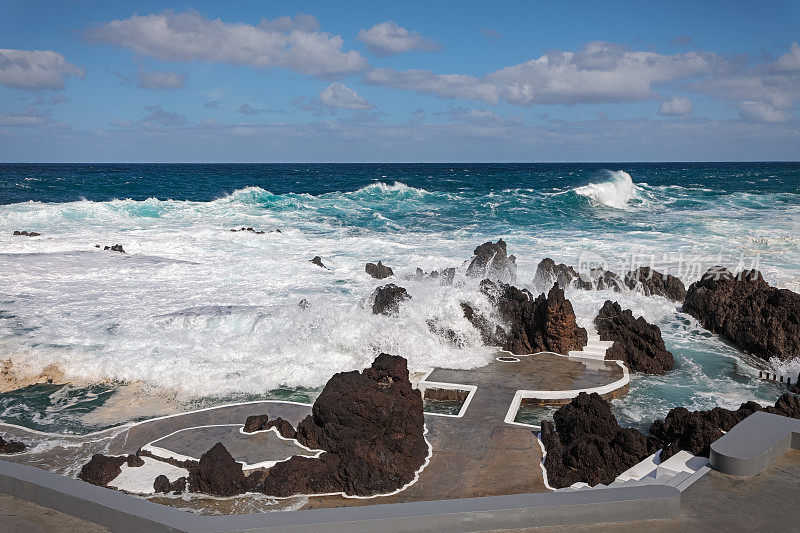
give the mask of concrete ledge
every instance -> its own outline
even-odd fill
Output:
[[[761,473],[789,448],[800,449],[800,420],[763,412],[756,412],[735,426],[721,438],[711,444],[710,461],[712,468],[726,474],[738,476],[753,476]]]
[[[297,532],[323,529],[333,532],[355,532],[379,530],[386,533],[414,530],[419,531],[456,532],[552,525],[572,525],[667,518],[677,516],[680,511],[680,490],[666,486],[633,487],[569,493],[541,493],[409,503],[369,505],[358,507],[336,508],[226,516],[199,516],[99,487],[74,479],[57,475],[29,466],[0,461],[0,491],[25,500],[108,527],[116,532],[210,532],[214,531]]]

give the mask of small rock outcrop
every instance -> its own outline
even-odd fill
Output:
[[[631,370],[653,374],[662,374],[673,368],[674,363],[673,354],[666,350],[659,327],[649,323],[642,317],[634,318],[631,310],[622,310],[618,303],[607,300],[604,304],[594,322],[601,340],[614,342],[612,346],[607,350],[605,358],[625,361]]]
[[[623,472],[658,450],[658,441],[631,428],[621,428],[611,411],[610,404],[595,393],[587,394],[582,392],[577,397],[554,413],[555,425],[548,420],[542,420],[541,438],[546,450],[545,465],[549,484],[557,488],[567,487],[577,482],[584,482],[592,486],[599,484],[610,484]]]
[[[41,234],[37,232],[30,231],[21,231],[15,230],[13,233],[14,236],[23,236],[34,237],[41,236]]]
[[[255,489],[269,495],[280,496],[342,492],[348,495],[366,496],[394,491],[412,481],[428,455],[428,447],[424,437],[424,420],[421,393],[411,387],[406,361],[403,357],[380,354],[367,370],[334,374],[312,407],[312,413],[297,426],[297,440],[308,448],[326,450],[319,458],[294,457],[270,468]]]
[[[103,250],[109,251],[113,251],[122,253],[126,253],[123,248],[121,244],[116,244],[112,246],[105,246],[104,245]],[[98,248],[101,246],[97,245],[95,246]]]
[[[379,287],[373,292],[372,298],[373,302],[372,309],[373,314],[381,314],[391,316],[399,315],[400,305],[401,303],[411,298],[406,289],[393,284],[387,284],[387,285]]]
[[[721,335],[735,344],[742,350],[767,361],[773,357],[785,361],[800,356],[800,294],[786,289],[778,289],[765,282],[760,272],[755,270],[745,270],[735,276],[724,267],[711,267],[700,280],[689,286],[683,307],[684,311],[698,319],[704,328]]]
[[[253,415],[247,417],[243,430],[245,433],[249,433],[267,430],[275,427],[279,434],[285,438],[291,439],[295,438],[296,434],[295,430],[291,423],[280,417],[273,420],[269,419],[268,415]]]
[[[453,266],[442,270],[441,272],[434,270],[427,274],[423,269],[417,267],[414,275],[407,275],[405,279],[420,281],[427,279],[439,281],[441,285],[452,285],[455,276],[456,270]]]
[[[365,270],[367,274],[376,279],[383,279],[394,275],[393,271],[390,267],[383,265],[381,261],[378,261],[377,264],[371,263],[366,263]]]
[[[25,444],[15,441],[2,439],[4,438],[0,436],[0,454],[11,454],[24,452],[26,448]]]
[[[265,234],[266,232],[262,230],[258,231],[251,227],[241,227],[241,229],[232,229],[229,231],[234,232],[250,232],[256,234]]]
[[[690,411],[683,407],[678,407],[670,410],[665,419],[654,421],[650,428],[650,434],[662,443],[661,459],[664,461],[682,449],[695,455],[708,457],[710,453],[710,445],[737,424],[755,412],[764,411],[774,414],[800,419],[800,396],[787,392],[782,395],[773,406],[764,407],[752,401],[741,404],[736,411],[718,407],[705,411]]]
[[[475,248],[473,257],[467,269],[467,276],[475,278],[485,278],[511,284],[516,283],[516,257],[512,255],[507,255],[507,244],[500,238],[497,243],[487,242]]]
[[[310,260],[308,261],[313,264],[322,268],[327,268],[323,263],[321,258],[320,256],[316,256]]]
[[[641,291],[646,296],[656,295],[665,297],[671,300],[681,302],[685,299],[687,291],[682,281],[676,277],[669,274],[665,275],[648,267],[641,267],[629,272],[625,276],[625,284],[629,289]]]
[[[235,460],[222,443],[218,443],[202,455],[197,466],[190,470],[188,482],[190,492],[200,492],[224,497],[228,497],[242,494],[247,491],[247,479],[243,472],[242,464]]]
[[[564,291],[557,285],[553,286],[547,295],[541,294],[536,298],[527,290],[501,283],[497,284],[487,279],[481,282],[480,290],[491,301],[502,326],[497,325],[487,318],[480,315],[468,304],[461,305],[465,316],[481,333],[483,339],[486,344],[495,345],[499,344],[502,348],[515,354],[527,354],[545,351],[566,354],[572,350],[579,350],[587,344],[587,331],[577,326],[571,303],[564,296]]]
[[[118,456],[107,456],[100,454],[94,454],[89,462],[83,466],[77,477],[86,482],[96,485],[105,487],[122,472],[121,465],[126,464],[131,467],[138,467],[143,465],[144,461],[138,455]]]
[[[158,475],[154,481],[154,491],[157,493],[169,493],[180,494],[186,490],[187,481],[187,477],[180,477],[173,482],[170,482],[166,475]]]
[[[616,292],[620,292],[624,286],[623,280],[615,273],[598,268],[594,268],[583,274],[578,273],[573,267],[563,264],[557,264],[551,258],[545,258],[539,264],[532,283],[537,290],[548,291],[556,282],[563,288],[572,287],[584,290],[601,290],[610,289]]]

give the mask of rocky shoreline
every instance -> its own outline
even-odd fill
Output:
[[[622,276],[599,268],[580,274],[572,267],[546,258],[539,263],[532,285],[518,288],[516,257],[508,254],[507,245],[502,239],[476,246],[472,258],[459,269],[453,267],[427,273],[418,268],[412,276],[399,276],[381,261],[366,264],[363,273],[377,280],[437,280],[444,285],[466,282],[456,274],[480,280],[478,294],[463,297],[459,309],[485,345],[521,355],[549,352],[565,355],[588,346],[588,331],[578,325],[572,304],[563,289],[629,291],[677,302],[705,328],[759,357],[784,360],[800,356],[800,294],[770,286],[757,271],[743,271],[736,275],[717,266],[686,289],[681,280],[643,266]],[[270,467],[246,471],[220,442],[194,460],[179,463],[189,474],[173,482],[163,475],[153,479],[153,489],[160,493],[186,491],[228,497],[251,491],[281,498],[300,494],[341,494],[363,496],[391,493],[411,483],[428,458],[421,393],[411,386],[406,359],[381,353],[365,371],[340,372],[332,376],[313,405],[312,413],[295,427],[288,420],[261,415],[249,416],[244,422],[244,433],[274,430],[277,434],[319,454],[314,457],[295,455]],[[619,425],[608,402],[596,394],[582,393],[541,424],[541,438],[547,452],[544,463],[551,486],[560,488],[580,481],[591,485],[610,483],[622,472],[658,451],[663,461],[683,449],[695,455],[707,455],[711,443],[752,413],[760,410],[800,419],[800,399],[789,391],[768,408],[750,401],[733,410],[719,408],[693,412],[679,406],[651,424],[648,435]],[[623,361],[631,371],[663,375],[672,369],[676,360],[666,348],[659,327],[608,299],[593,322],[601,341],[611,341],[604,358]],[[94,455],[77,477],[104,487],[120,473],[123,465],[134,468],[144,465],[143,456],[156,457],[144,451],[128,456]],[[395,320],[413,300],[407,289],[394,282],[377,286],[363,301],[372,314]],[[457,333],[430,320],[427,326],[454,346],[460,341]],[[0,440],[0,453],[12,453],[17,443]],[[310,263],[328,269],[317,255]],[[248,227],[238,231],[261,233]]]

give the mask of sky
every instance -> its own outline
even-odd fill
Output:
[[[0,162],[256,162],[691,161],[800,160],[800,1],[470,2],[245,2],[114,2],[90,0],[0,0]]]

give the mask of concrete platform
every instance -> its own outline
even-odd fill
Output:
[[[359,499],[342,496],[319,496],[278,500],[246,495],[233,500],[238,504],[199,495],[188,498],[150,497],[151,501],[184,508],[224,514],[282,509],[303,509],[442,500],[546,492],[541,465],[542,452],[533,427],[507,420],[520,391],[555,392],[569,399],[580,391],[611,386],[627,375],[626,370],[615,362],[573,358],[546,353],[522,356],[499,352],[496,359],[483,368],[468,371],[434,369],[417,385],[426,395],[443,388],[466,400],[457,416],[426,413],[426,437],[432,448],[432,455],[415,483],[396,494]],[[93,453],[128,454],[144,448],[156,457],[196,460],[217,442],[221,442],[246,469],[266,468],[293,455],[316,456],[319,452],[302,447],[296,441],[282,438],[274,431],[243,434],[240,429],[248,415],[267,414],[272,418],[281,417],[295,425],[311,412],[311,405],[276,401],[264,401],[225,406],[158,418],[79,438],[65,437],[62,442],[48,450],[12,456],[9,460],[41,467],[52,472],[74,476]],[[0,425],[0,429],[11,438],[22,436],[25,441],[53,438],[23,429]]]

